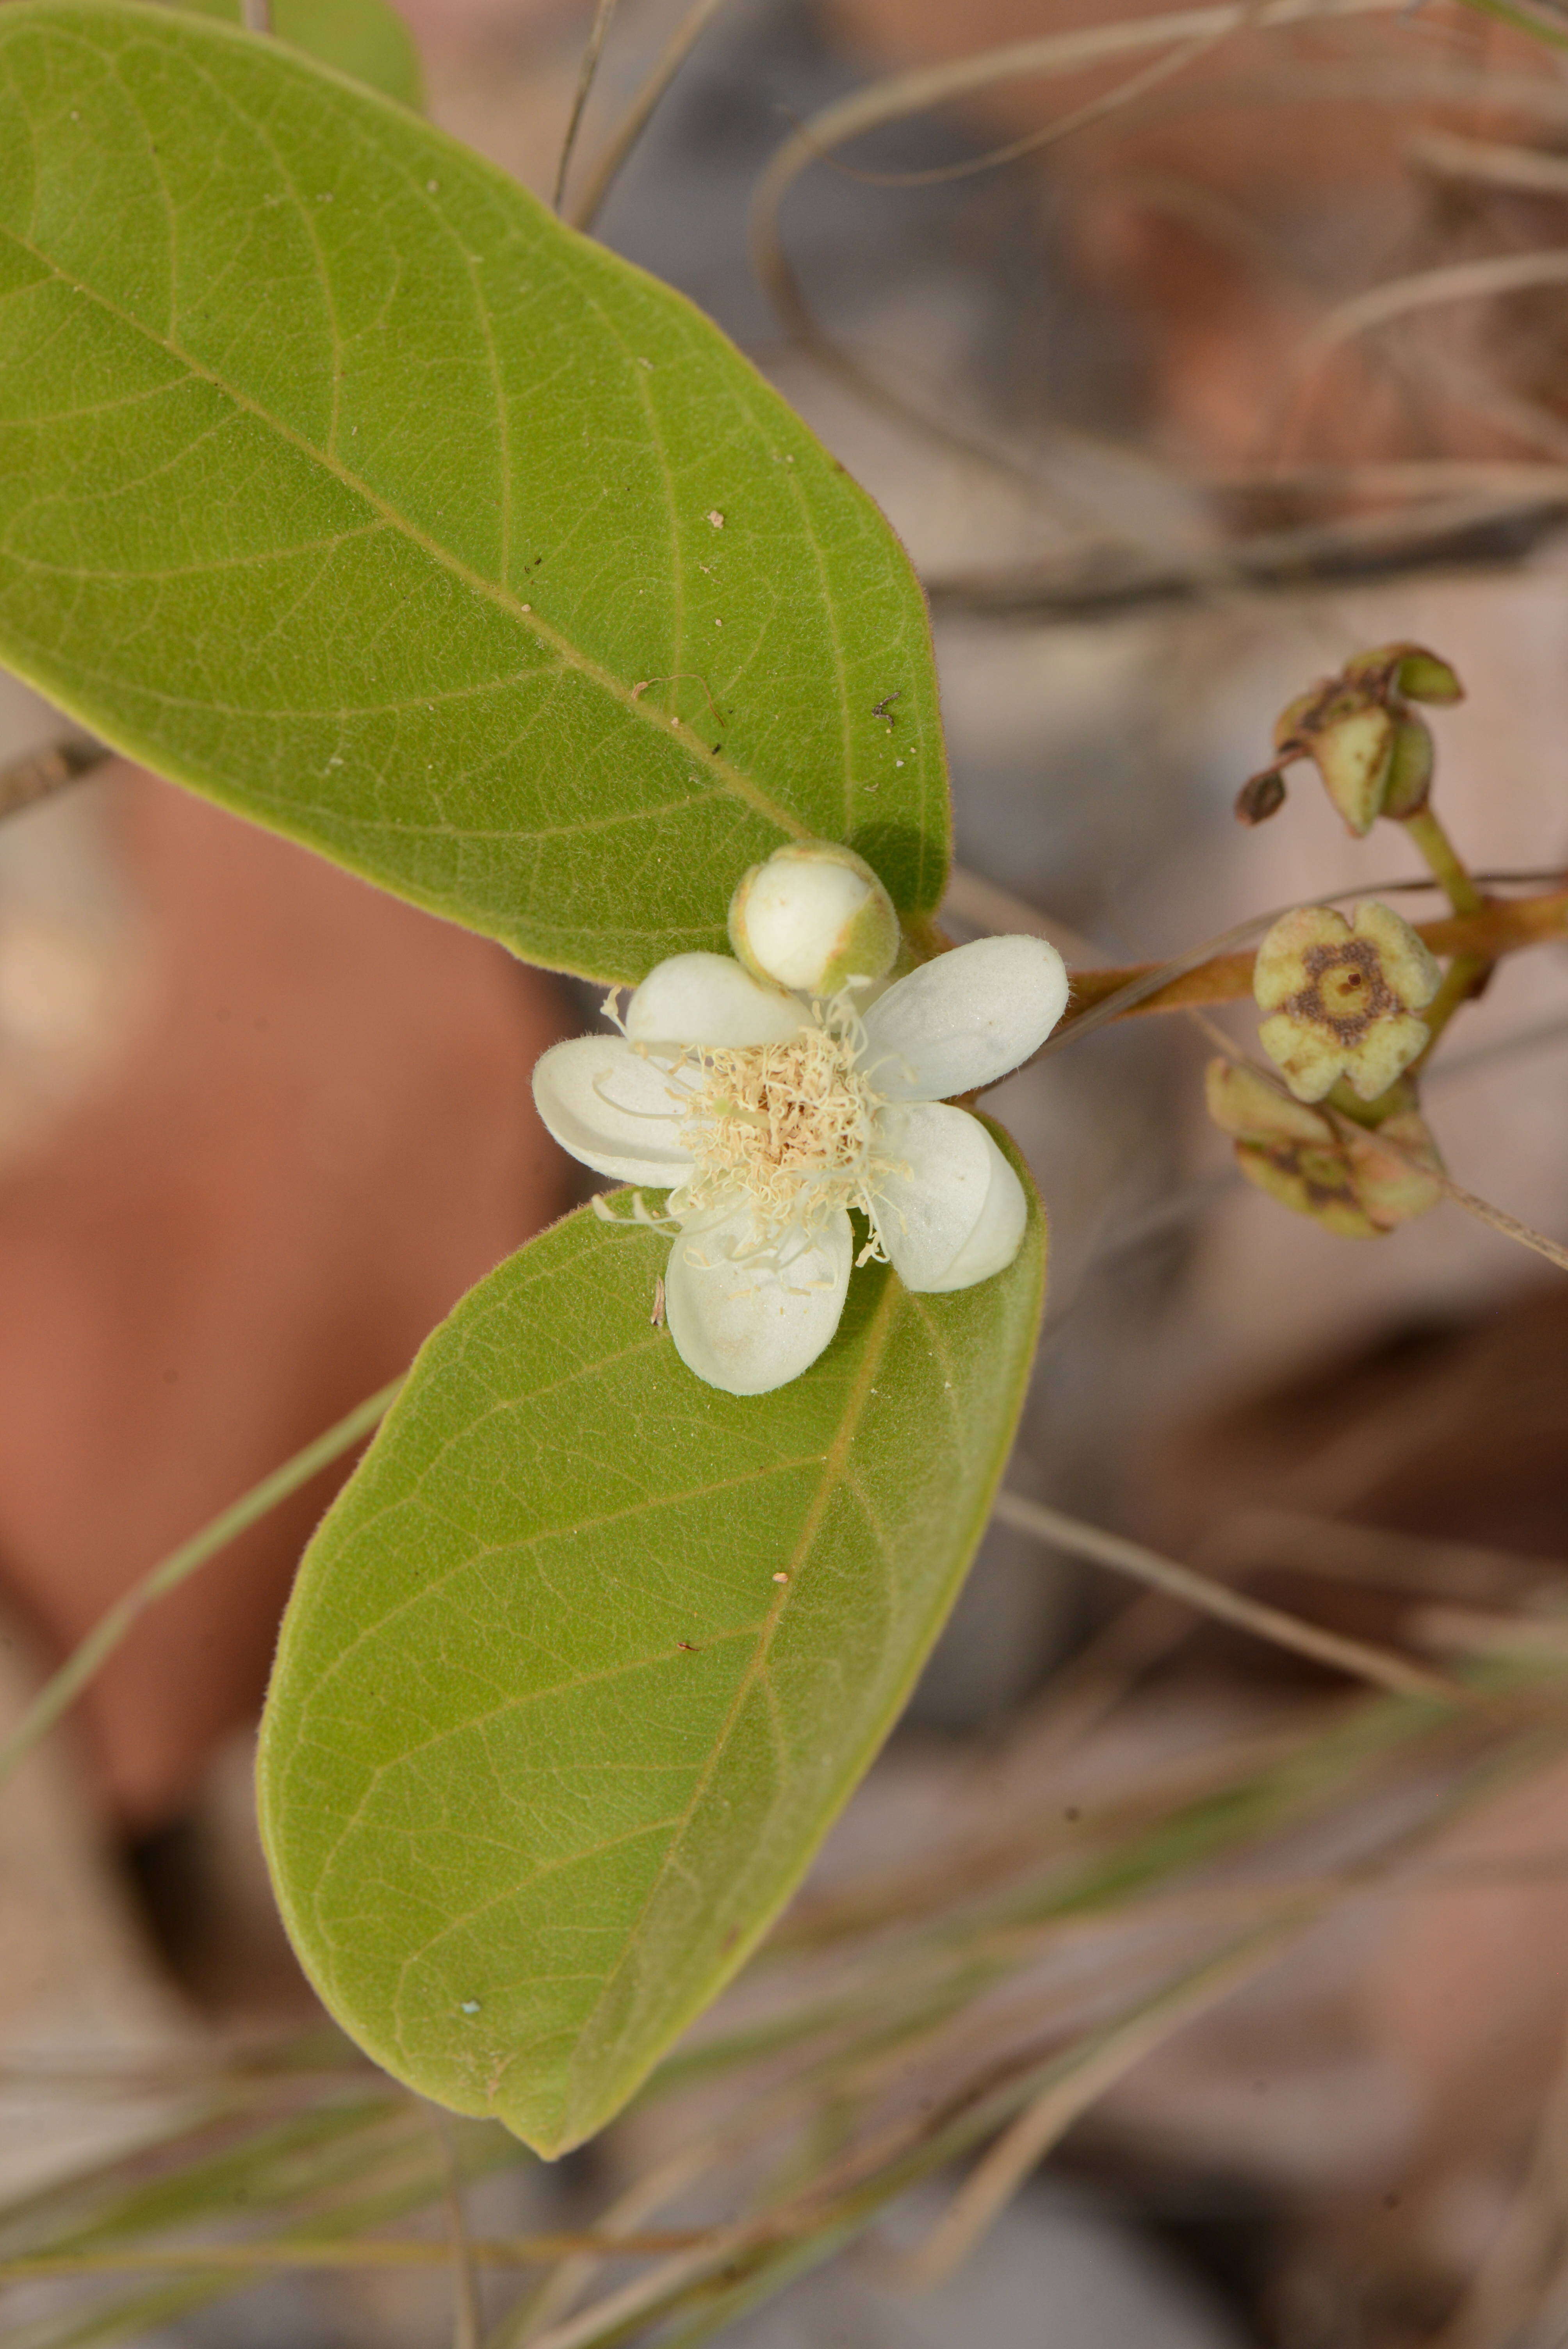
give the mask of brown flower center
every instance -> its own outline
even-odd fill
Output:
[[[1298,1019],[1329,1031],[1343,1047],[1355,1047],[1377,1021],[1406,1009],[1387,984],[1377,947],[1370,940],[1353,938],[1343,943],[1309,947],[1305,957],[1308,982],[1282,1008]]]

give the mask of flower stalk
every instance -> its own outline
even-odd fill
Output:
[[[1473,916],[1480,913],[1486,902],[1457,851],[1439,818],[1429,803],[1414,813],[1402,819],[1405,830],[1447,895],[1457,916]]]
[[[1429,804],[1404,820],[1406,830],[1460,917],[1481,915],[1487,902],[1453,844],[1439,818]],[[1494,957],[1481,952],[1457,952],[1449,965],[1439,990],[1424,1014],[1429,1039],[1416,1068],[1424,1068],[1448,1023],[1461,1005],[1481,993],[1494,966]]]

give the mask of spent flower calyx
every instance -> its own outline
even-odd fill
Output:
[[[1311,759],[1330,798],[1353,835],[1364,836],[1380,817],[1398,821],[1417,815],[1429,802],[1435,761],[1431,730],[1409,703],[1447,704],[1463,698],[1463,689],[1451,666],[1424,647],[1408,642],[1374,647],[1349,659],[1336,676],[1323,679],[1286,706],[1274,725],[1275,761],[1243,785],[1235,806],[1241,821],[1254,824],[1275,813],[1284,798],[1284,772],[1295,761]]]
[[[1257,1070],[1217,1058],[1207,1066],[1205,1093],[1210,1118],[1233,1140],[1237,1164],[1249,1181],[1294,1212],[1309,1217],[1339,1238],[1379,1237],[1433,1207],[1441,1199],[1441,1157],[1412,1096],[1399,1102],[1374,1132],[1335,1123],[1326,1114],[1282,1093]]]
[[[1416,1014],[1430,1001],[1440,981],[1440,968],[1414,928],[1389,907],[1369,900],[1357,907],[1352,923],[1330,906],[1298,907],[1275,923],[1259,946],[1253,970],[1253,996],[1265,1017],[1258,1039],[1299,1101],[1323,1100],[1342,1075],[1361,1100],[1372,1102],[1425,1050],[1430,1031]]]

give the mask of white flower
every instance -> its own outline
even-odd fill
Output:
[[[825,1003],[761,986],[726,955],[682,954],[659,964],[630,998],[621,1035],[576,1039],[551,1049],[534,1069],[534,1096],[545,1125],[564,1147],[592,1168],[632,1185],[669,1189],[665,1216],[676,1235],[665,1280],[667,1324],[681,1358],[700,1379],[738,1395],[770,1392],[805,1371],[835,1334],[855,1253],[850,1210],[864,1215],[871,1231],[857,1260],[885,1259],[912,1291],[950,1291],[992,1277],[1014,1260],[1026,1226],[1021,1184],[983,1124],[947,1098],[992,1084],[1030,1056],[1055,1025],[1067,1002],[1068,977],[1055,948],[1030,936],[988,937],[936,957],[857,1010],[853,988]]]

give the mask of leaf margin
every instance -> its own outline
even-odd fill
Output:
[[[282,1630],[257,1757],[258,1816],[274,1893],[291,1940],[330,2012],[373,2059],[418,2092],[477,2117],[497,2118],[542,2158],[552,2160],[593,2136],[634,2099],[672,2045],[738,1972],[798,1889],[824,1838],[890,1734],[964,1585],[1006,1462],[1032,1371],[1047,1273],[1049,1226],[1023,1155],[1006,1131],[984,1120],[1024,1183],[1030,1215],[1020,1258],[998,1280],[1019,1269],[1028,1284],[1021,1317],[1024,1331],[972,1504],[951,1542],[951,1556],[941,1589],[878,1713],[840,1760],[787,1868],[779,1875],[769,1899],[701,1978],[694,1978],[659,2031],[618,2077],[614,2089],[552,2134],[527,2127],[493,2095],[480,2100],[459,2099],[399,2065],[395,2050],[347,2015],[323,1982],[315,1937],[294,1897],[283,1859],[283,1806],[277,1787],[288,1758],[278,1759],[280,1708],[273,1695],[286,1679],[304,1610],[292,1601]],[[350,1516],[362,1475],[374,1477],[376,1459],[397,1444],[402,1421],[414,1415],[426,1380],[439,1374],[438,1351],[449,1323],[443,1322],[428,1340],[352,1481],[342,1490],[318,1529],[312,1548]],[[901,1301],[929,1318],[928,1308],[881,1267],[882,1286],[872,1315],[880,1327],[853,1379],[856,1423],[829,1452],[847,1453],[861,1423]],[[823,1512],[839,1487],[823,1461],[819,1489],[791,1550],[796,1560],[806,1552]],[[562,1216],[468,1294],[473,1299],[538,1242],[594,1221],[589,1206]],[[791,1591],[788,1581],[775,1597],[768,1636],[781,1619]],[[663,1883],[679,1837],[660,1862],[658,1882]],[[719,1747],[704,1773],[704,1786],[724,1748]],[[616,1969],[636,1943],[629,1934]]]
[[[920,616],[919,638],[900,649],[918,658],[929,723],[922,726],[922,800],[917,825],[919,879],[908,887],[884,871],[900,909],[916,923],[934,914],[944,892],[951,855],[952,821],[928,610],[908,557],[880,508],[748,357],[687,296],[550,216],[543,206],[489,161],[396,99],[292,45],[266,39],[215,16],[181,10],[163,0],[11,0],[0,20],[0,37],[20,36],[30,27],[79,31],[78,19],[136,23],[164,33],[172,24],[311,80],[334,87],[362,109],[375,110],[406,134],[411,130],[498,196],[532,208],[562,239],[652,294],[700,335],[722,346],[749,398],[759,402],[779,429],[807,448],[839,481],[858,524],[881,543],[913,591],[907,614]],[[262,823],[406,900],[502,943],[518,957],[603,984],[634,984],[664,953],[724,943],[723,908],[716,894],[705,935],[664,946],[638,967],[620,967],[521,945],[514,923],[459,909],[449,894],[389,876],[373,862],[324,838],[306,818],[277,805],[258,806],[255,794],[201,770],[191,757],[174,754],[139,719],[123,719],[80,684],[64,679],[35,648],[22,646],[13,632],[5,652],[5,666],[118,750],[250,821]],[[768,783],[738,771],[724,789],[777,833],[767,845],[819,833],[839,838],[839,831],[796,819]],[[841,833],[880,865],[876,846],[864,836],[880,829],[869,809]],[[705,771],[713,756],[688,727],[681,752]],[[197,367],[183,379],[210,381],[225,398],[243,404],[232,385]],[[634,708],[642,688],[609,675],[608,688]],[[438,545],[437,564],[455,578],[461,560]],[[343,484],[374,503],[375,491],[345,472]],[[593,663],[571,644],[571,667],[585,676]],[[531,613],[528,623],[542,644],[554,632]],[[412,537],[406,516],[395,510],[386,518]],[[319,464],[319,453],[301,438],[297,452]],[[53,258],[46,264],[62,285],[71,281]],[[500,592],[526,614],[529,606],[505,587]],[[258,409],[262,420],[287,435],[287,428]],[[846,790],[854,787],[846,740]],[[524,841],[545,835],[527,829],[515,836]]]

